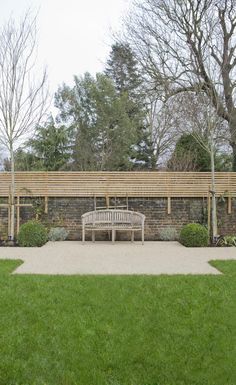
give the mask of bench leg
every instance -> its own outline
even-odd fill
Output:
[[[82,242],[84,245],[85,241],[85,229],[86,228],[82,227]]]
[[[116,233],[115,235],[115,229],[112,229],[112,242],[114,245],[115,241],[115,237]]]
[[[131,231],[131,241],[133,244],[134,240],[134,231]]]
[[[92,230],[92,241],[94,244],[95,240],[95,231]]]
[[[144,226],[142,229],[142,245],[144,245]]]

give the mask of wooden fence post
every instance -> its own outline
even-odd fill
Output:
[[[171,197],[168,197],[167,200],[167,214],[170,215],[171,213]]]
[[[44,209],[45,214],[48,214],[48,196],[45,196],[45,211]]]
[[[230,193],[229,192],[228,199],[228,214],[231,214],[232,212],[232,198]]]

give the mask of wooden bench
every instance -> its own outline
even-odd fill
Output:
[[[82,215],[82,242],[85,243],[85,234],[86,230],[92,231],[92,241],[95,242],[95,232],[97,231],[112,230],[112,243],[115,243],[116,231],[131,231],[131,241],[134,242],[134,232],[141,231],[142,244],[144,244],[144,225],[145,217],[143,214],[136,212],[127,210],[107,209],[105,210],[101,210],[88,212]]]

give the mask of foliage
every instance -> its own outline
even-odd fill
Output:
[[[216,162],[216,171],[228,172],[232,171],[233,158],[232,154],[226,153],[218,153],[215,160]]]
[[[51,116],[43,126],[37,126],[34,138],[27,141],[24,146],[16,150],[14,157],[15,157],[15,171],[57,171],[66,168],[71,155],[70,132],[65,126],[57,126]],[[4,167],[5,171],[10,171],[10,160],[6,158],[4,161]]]
[[[116,90],[120,93],[126,93],[129,95],[129,99],[137,100],[140,94],[140,87],[142,83],[141,75],[138,68],[138,64],[129,45],[124,43],[116,43],[112,45],[110,54],[106,64],[105,74],[114,82]]]
[[[170,276],[62,276],[9,275],[9,273],[18,266],[20,261],[0,261],[0,306],[1,310],[0,325],[1,335],[0,364],[0,384],[68,385],[155,384],[171,385],[231,385],[235,384],[235,319],[236,261],[216,261],[213,265],[223,271],[223,275],[194,276],[190,275]]]
[[[174,228],[168,227],[159,230],[159,236],[162,241],[174,241],[178,239],[179,238],[177,230]]]
[[[137,138],[136,119],[128,115],[127,108],[128,98],[127,93],[117,94],[115,87],[111,79],[102,74],[97,74],[95,79],[87,72],[82,78],[74,77],[75,86],[72,89],[65,85],[59,89],[56,95],[56,106],[60,111],[58,117],[58,121],[63,122],[69,126],[73,132],[74,144],[72,157],[74,162],[74,168],[81,170],[126,170],[132,167],[129,156],[131,147]]]
[[[216,244],[217,246],[224,247],[232,247],[232,246],[236,247],[236,236],[229,235],[227,236],[221,236],[218,240]]]
[[[18,241],[19,246],[26,247],[38,247],[42,246],[47,242],[48,238],[47,230],[46,229],[41,223],[34,220],[32,220],[20,226],[20,228],[17,239]]]
[[[45,125],[36,127],[36,132],[34,138],[29,141],[28,144],[32,152],[33,156],[37,159],[38,167],[43,170],[50,171],[57,171],[63,168],[67,163],[70,157],[69,134],[68,129],[62,125],[58,127],[55,124],[54,119],[51,117]]]
[[[62,241],[66,240],[66,239],[68,235],[68,231],[66,231],[66,229],[62,227],[55,227],[57,228],[52,228],[50,229],[48,237],[49,241]]]
[[[22,148],[18,148],[15,153],[14,158],[15,156],[15,170],[18,171],[37,171],[42,170],[42,165],[40,160],[28,149],[27,145]],[[4,160],[4,170],[6,171],[10,171],[11,166],[10,165],[10,161],[7,157]]]
[[[36,171],[40,170],[51,171],[57,171],[65,168],[70,157],[70,147],[69,130],[63,126],[57,127],[52,117],[51,116],[43,126],[37,126],[34,138],[26,142],[24,148],[19,148],[15,153],[15,167],[16,171]],[[6,158],[5,163],[5,170],[8,170],[10,166],[9,162]]]
[[[171,158],[168,163],[168,168],[175,171],[192,171],[190,170],[199,171],[210,171],[211,167],[210,155],[200,144],[191,133],[187,133],[181,135],[176,144],[175,149],[173,153]]]
[[[186,224],[181,230],[180,235],[180,241],[184,246],[189,247],[204,247],[208,246],[208,232],[206,228],[206,227],[196,223]]]
[[[43,199],[41,198],[37,198],[33,200],[32,205],[32,210],[36,221],[40,220],[42,216],[45,211],[45,203]]]
[[[106,65],[105,73],[114,83],[116,91],[121,95],[126,95],[127,100],[126,105],[126,111],[130,119],[134,120],[137,128],[137,135],[136,142],[133,144],[130,156],[136,168],[151,168],[154,166],[153,161],[153,144],[149,128],[145,118],[147,114],[147,102],[146,95],[143,84],[143,78],[134,55],[130,46],[125,43],[114,43],[112,47],[109,58]]]

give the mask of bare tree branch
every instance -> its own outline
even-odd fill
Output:
[[[0,32],[0,143],[7,148],[10,154],[11,164],[11,230],[10,239],[14,239],[14,211],[15,199],[14,152],[20,140],[22,141],[26,136],[33,133],[36,126],[43,117],[46,111],[48,98],[47,75],[47,71],[43,70],[41,77],[36,74],[36,39],[37,35],[36,22],[36,17],[32,18],[28,11],[18,25],[12,18],[5,24]]]
[[[198,92],[204,91],[217,112],[218,116],[224,119],[228,124],[231,138],[230,139],[234,154],[234,167],[236,171],[236,94],[235,90],[236,84],[236,38],[235,34],[236,24],[236,0],[135,0],[132,12],[125,21],[126,29],[124,38],[130,45],[135,54],[152,89],[162,89],[166,99],[182,92],[191,92],[193,88]]]

